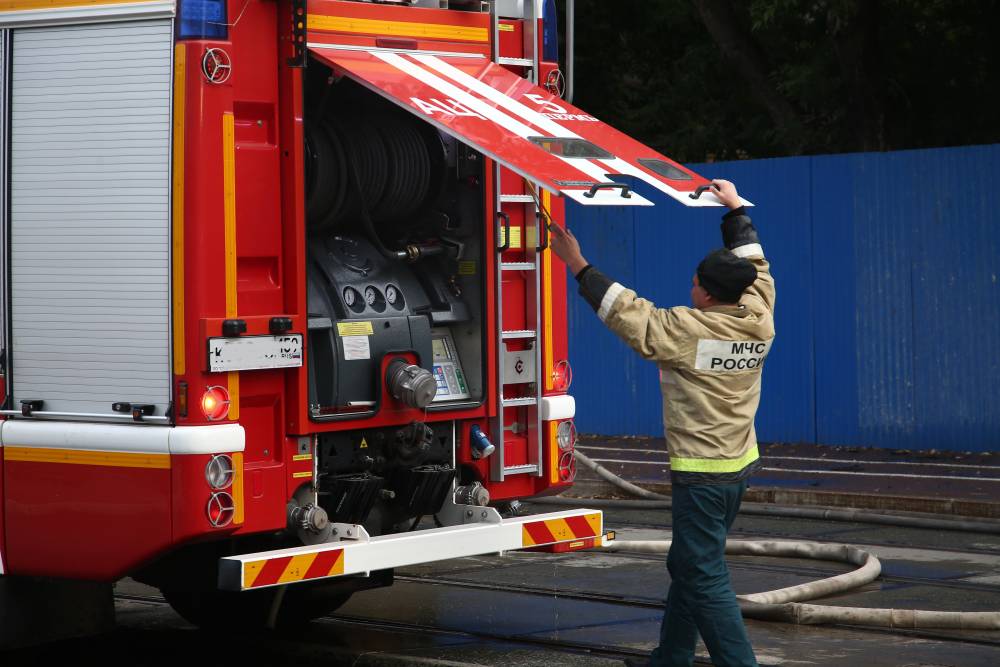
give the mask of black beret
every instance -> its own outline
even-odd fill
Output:
[[[712,296],[723,303],[737,303],[745,290],[757,279],[757,271],[753,264],[747,259],[738,257],[731,251],[726,249],[719,249],[711,252],[701,261],[697,268],[698,283]]]

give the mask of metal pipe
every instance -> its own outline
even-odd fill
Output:
[[[575,88],[575,0],[566,0],[567,21],[566,26],[566,53],[567,79],[566,102],[573,104]]]
[[[44,417],[93,419],[106,421],[110,420],[115,421],[127,421],[130,423],[159,423],[170,424],[170,418],[163,416],[144,416],[141,421],[136,421],[131,415],[98,413],[85,413],[42,411],[33,411],[30,418]],[[0,410],[0,415],[22,417],[24,416],[20,410]]]

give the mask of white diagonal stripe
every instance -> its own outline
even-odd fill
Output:
[[[414,59],[443,74],[476,93],[513,113],[555,137],[566,138],[581,138],[577,135],[539,112],[529,107],[434,55],[413,55]]]
[[[544,115],[434,55],[415,54],[413,58],[483,97],[500,106],[555,137],[566,138],[583,138]],[[692,200],[687,193],[676,189],[625,160],[620,158],[615,158],[608,160],[598,160],[613,172],[633,176],[649,184],[683,204],[694,207],[715,206],[722,205],[710,192],[696,200]]]
[[[533,136],[538,136],[539,132],[505,113],[501,110],[486,103],[458,87],[396,53],[372,52],[373,55],[412,77],[448,96],[480,115],[523,139]],[[609,182],[604,169],[588,160],[577,158],[566,158],[555,156],[593,179],[602,182]]]
[[[693,200],[685,193],[679,191],[640,169],[629,162],[619,158],[609,160],[601,160],[612,172],[620,173],[638,178],[685,205],[692,206],[721,205],[712,195],[711,201],[702,201],[710,195],[707,193],[697,200]]]

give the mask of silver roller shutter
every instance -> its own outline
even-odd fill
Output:
[[[15,410],[23,399],[44,399],[44,411],[112,415],[111,404],[118,401],[156,405],[156,415],[164,415],[170,400],[169,304],[170,300],[170,157],[172,26],[170,19],[14,30],[11,71],[10,232],[12,355],[12,386]]]

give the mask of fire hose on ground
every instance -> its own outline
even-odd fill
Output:
[[[858,547],[802,541],[755,541],[731,540],[726,543],[726,555],[798,558],[841,562],[859,566],[856,570],[827,578],[777,590],[737,596],[743,615],[748,618],[799,624],[843,624],[860,626],[919,629],[1000,630],[1000,612],[957,612],[871,608],[808,604],[806,601],[842,593],[864,586],[876,580],[881,575],[881,564],[875,555]],[[963,530],[955,525],[970,524],[976,532],[999,533],[997,525],[986,522],[943,521],[930,518],[871,514],[852,510],[823,510],[811,508],[744,507],[739,511],[744,514],[844,520],[899,526]],[[622,479],[577,450],[576,459],[600,477],[626,492],[646,500],[586,500],[587,504],[595,507],[670,508],[669,497],[649,491]],[[615,540],[604,547],[610,551],[665,555],[669,551],[671,540],[639,541]],[[547,498],[534,501],[555,504],[579,504],[581,499]]]

